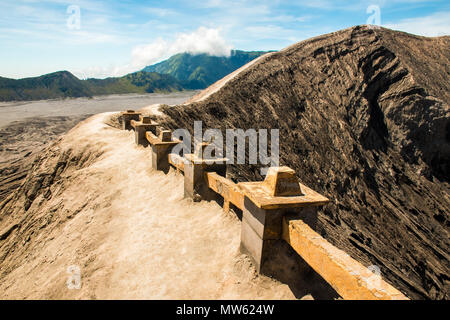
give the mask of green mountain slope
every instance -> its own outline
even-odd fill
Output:
[[[80,80],[69,72],[65,71],[61,71],[37,77],[21,79],[17,80],[5,78],[0,78],[0,101],[27,100],[34,100],[49,99],[65,97],[82,97],[91,95],[89,88]]]
[[[171,75],[181,82],[185,88],[192,89],[203,89],[249,62],[268,52],[260,51],[255,51],[249,52],[237,50],[232,50],[230,57],[223,57],[211,56],[207,54],[195,54],[183,53],[177,54],[166,60],[156,64],[144,68],[143,71],[154,72]]]
[[[117,78],[95,79],[88,79],[84,81],[89,88],[92,95],[116,94],[129,93],[141,93],[164,92],[170,92],[183,90],[183,87],[180,82],[170,75],[160,74],[152,72],[139,71],[141,72],[132,73],[122,77]]]
[[[169,75],[165,75],[152,72],[141,72],[132,73],[122,77],[102,79],[94,79],[80,80],[68,71],[61,71],[41,76],[16,80],[0,77],[0,101],[13,101],[36,100],[61,98],[72,97],[90,97],[95,95],[137,93],[168,92],[183,90],[181,82]]]
[[[145,68],[141,71],[129,74],[122,77],[114,77],[103,79],[93,79],[81,80],[67,71],[61,71],[37,77],[27,78],[17,80],[0,77],[0,101],[17,101],[51,99],[71,97],[89,97],[97,95],[135,93],[170,92],[188,89],[203,89],[266,52],[260,51],[247,52],[233,50],[229,57],[220,57],[203,54],[194,55],[186,53],[177,54],[162,62]]]

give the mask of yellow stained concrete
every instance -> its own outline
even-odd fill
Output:
[[[299,184],[294,170],[285,166],[280,167],[273,167],[269,168],[268,172],[264,181],[263,186],[271,196],[299,196],[304,195],[302,191]]]
[[[175,145],[179,143],[181,142],[178,140],[171,141],[167,141],[163,142],[161,137],[158,137],[151,132],[149,131],[147,132],[146,133],[146,137],[150,145]]]
[[[207,175],[208,184],[209,188],[213,190],[224,198],[224,202],[227,206],[226,208],[224,204],[224,210],[227,211],[229,210],[229,204],[230,202],[243,211],[244,205],[244,196],[242,192],[239,188],[237,184],[232,181],[231,180],[219,175],[214,172],[208,172]]]
[[[155,123],[147,122],[145,122],[149,120],[142,119],[140,121],[134,120],[132,120],[130,121],[130,125],[134,128],[138,127],[139,126],[145,126],[149,127],[158,125]]]
[[[291,208],[295,207],[318,206],[327,204],[330,200],[299,182],[299,188],[303,191],[304,195],[300,196],[273,196],[268,192],[267,187],[264,182],[242,182],[238,184],[246,196],[257,206],[262,209],[270,209]]]
[[[408,298],[399,291],[382,279],[380,275],[377,275],[352,258],[343,251],[333,246],[313,230],[305,223],[300,220],[290,220],[285,217],[283,220],[283,227],[282,236],[285,241],[289,243],[296,252],[339,293],[342,298],[353,300],[407,300]]]

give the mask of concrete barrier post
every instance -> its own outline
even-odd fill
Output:
[[[147,139],[146,138],[146,133],[147,131],[151,131],[152,133],[156,134],[156,127],[159,125],[156,123],[152,123],[150,117],[145,116],[141,116],[140,121],[136,121],[132,120],[131,122],[131,126],[134,127],[135,131],[135,143],[138,145],[146,146],[149,144]]]
[[[126,111],[121,113],[122,123],[122,130],[130,130],[132,129],[131,124],[131,120],[139,120],[139,118],[141,114],[132,110],[128,110]]]
[[[274,167],[269,169],[266,179],[262,182],[244,182],[239,184],[245,196],[241,228],[241,252],[248,254],[253,260],[256,266],[258,272],[271,276],[275,276],[274,264],[270,260],[278,253],[273,251],[277,246],[276,242],[282,241],[282,217],[288,214],[293,214],[304,221],[313,228],[315,228],[317,217],[317,208],[322,205],[326,204],[329,200],[298,182],[294,170],[287,167]]]
[[[206,174],[208,172],[215,172],[220,175],[226,177],[226,166],[227,158],[205,158],[204,155],[205,155],[204,151],[209,144],[204,142],[198,145],[194,153],[185,155],[186,161],[184,167],[184,196],[187,198],[191,198],[195,201],[207,200],[208,201],[216,199],[217,195],[213,190],[209,189]]]
[[[174,145],[180,143],[180,141],[173,141],[171,131],[167,130],[161,130],[158,138],[153,132],[149,131],[146,132],[146,136],[147,140],[150,144],[152,149],[152,168],[156,170],[160,170],[168,173],[170,166],[168,156],[172,149]]]

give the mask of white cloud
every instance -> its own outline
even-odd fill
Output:
[[[215,56],[229,56],[233,46],[228,43],[221,35],[219,29],[201,27],[191,33],[181,33],[177,35],[175,39],[171,41],[159,38],[148,44],[136,46],[131,53],[131,62],[120,66],[111,65],[106,67],[92,67],[78,71],[74,71],[74,74],[81,78],[101,78],[122,76],[126,74],[140,70],[147,66],[161,61],[168,58],[173,55],[178,53],[187,52],[194,54],[206,53]]]
[[[215,56],[229,56],[233,46],[228,43],[221,35],[219,29],[201,27],[191,33],[179,33],[174,41],[169,41],[159,38],[153,42],[148,44],[135,47],[132,51],[132,66],[139,69],[162,60],[178,53],[187,52],[194,54],[206,53]]]
[[[440,12],[428,16],[416,18],[404,19],[396,23],[392,23],[384,24],[383,26],[391,29],[403,31],[419,35],[428,36],[435,36],[450,35],[450,12]]]

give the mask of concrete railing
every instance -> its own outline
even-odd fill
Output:
[[[244,208],[244,195],[238,184],[235,183],[231,180],[219,175],[215,172],[208,172],[206,178],[207,186],[222,197],[224,201],[223,208],[225,212],[229,212],[230,208],[230,203],[237,207],[238,209],[243,210]]]
[[[298,182],[294,170],[287,167],[273,167],[269,169],[264,181],[235,183],[226,177],[226,159],[202,159],[201,154],[207,143],[201,143],[193,154],[187,154],[182,157],[171,152],[172,148],[181,142],[173,139],[170,130],[160,130],[157,136],[157,124],[131,110],[122,113],[122,129],[135,129],[136,144],[145,146],[150,145],[152,149],[152,168],[167,172],[171,166],[184,175],[184,195],[194,201],[223,199],[223,209],[228,213],[231,204],[242,211],[241,236],[241,252],[248,254],[254,262],[258,272],[269,276],[273,274],[271,260],[274,255],[274,243],[282,241],[290,245],[302,258],[313,269],[344,299],[366,299],[403,300],[408,298],[382,279],[380,275],[375,274],[341,250],[335,247],[314,231],[316,227],[318,208],[330,202],[327,198]]]

